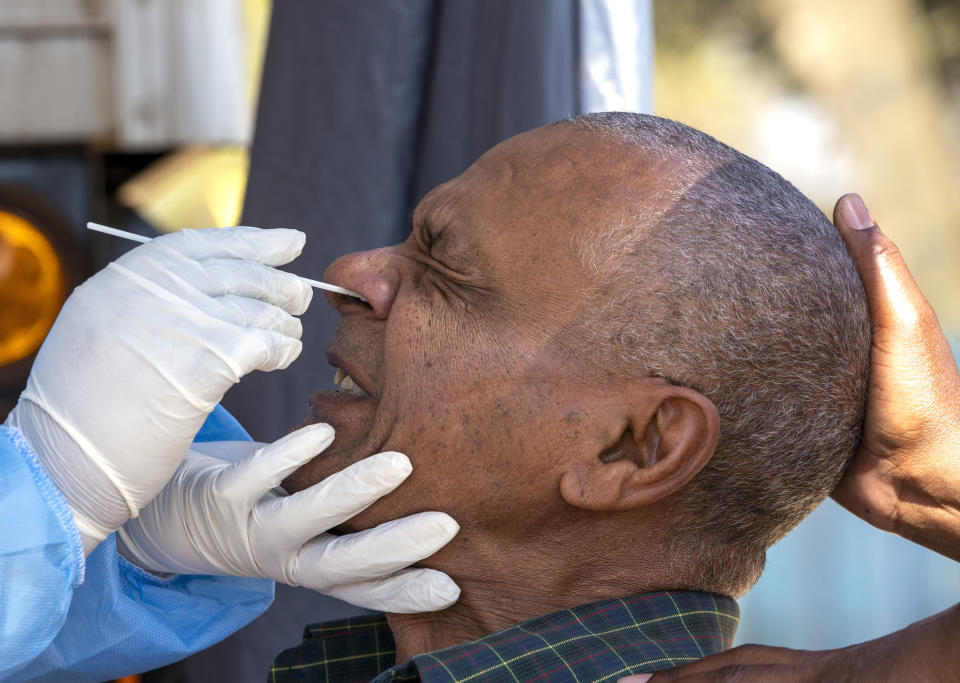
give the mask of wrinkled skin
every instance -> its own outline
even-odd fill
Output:
[[[333,447],[283,482],[287,490],[299,490],[372,453],[393,449],[410,455],[415,472],[399,490],[350,522],[350,528],[364,528],[397,516],[429,508],[448,512],[463,525],[462,538],[475,526],[521,537],[534,527],[540,535],[556,529],[560,502],[556,493],[564,456],[615,441],[618,435],[593,418],[603,410],[599,392],[619,380],[602,374],[593,356],[589,309],[582,291],[602,286],[601,276],[581,263],[581,226],[617,209],[616,196],[623,194],[623,167],[598,155],[597,144],[561,126],[550,126],[515,137],[489,151],[459,177],[434,189],[416,208],[410,238],[396,246],[343,256],[328,268],[325,279],[362,293],[370,304],[332,294],[330,299],[343,316],[327,353],[331,364],[346,371],[371,398],[361,398],[323,390],[311,397],[308,422],[327,421],[338,431]]]
[[[311,396],[309,422],[329,422],[338,432],[331,448],[283,481],[288,491],[300,490],[373,453],[392,449],[409,455],[414,471],[404,485],[343,525],[342,530],[358,530],[424,510],[447,512],[461,525],[460,535],[421,565],[448,573],[463,589],[457,605],[432,615],[389,615],[400,662],[410,655],[469,640],[543,614],[608,597],[652,590],[676,580],[664,559],[642,550],[655,542],[672,517],[669,494],[685,485],[711,458],[719,435],[719,414],[713,403],[695,390],[627,372],[610,358],[614,347],[596,323],[616,290],[608,285],[614,270],[605,260],[638,240],[637,217],[656,218],[669,191],[670,164],[640,151],[603,143],[561,123],[512,137],[486,153],[463,174],[431,191],[414,211],[411,236],[400,245],[344,256],[328,267],[324,279],[360,293],[369,303],[334,294],[328,298],[342,316],[327,355],[332,365],[345,371],[368,397],[322,390]],[[601,535],[606,562],[573,550],[587,546]]]

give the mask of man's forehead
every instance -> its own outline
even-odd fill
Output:
[[[488,151],[458,177],[433,189],[420,203],[414,213],[414,221],[430,225],[442,225],[464,214],[476,211],[517,210],[521,205],[526,213],[546,212],[580,213],[578,209],[587,209],[594,212],[614,208],[626,201],[632,202],[655,194],[646,187],[656,180],[655,174],[648,172],[645,156],[609,142],[598,136],[582,134],[566,124],[551,124],[510,138]]]
[[[514,136],[495,146],[480,157],[468,170],[468,174],[481,175],[490,182],[527,187],[540,186],[553,189],[574,183],[581,185],[595,183],[600,176],[609,175],[623,160],[624,153],[613,153],[617,149],[607,149],[603,140],[596,136],[585,135],[567,124],[552,124]]]

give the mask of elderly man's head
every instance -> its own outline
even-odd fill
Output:
[[[639,114],[586,115],[516,136],[490,150],[460,176],[432,190],[414,212],[411,236],[397,246],[345,256],[331,265],[324,278],[364,294],[370,305],[345,297],[332,298],[343,316],[327,356],[349,376],[340,392],[320,391],[311,398],[312,421],[329,421],[338,431],[334,445],[284,483],[298,490],[375,451],[396,450],[408,454],[415,468],[409,482],[350,522],[355,529],[428,508],[449,512],[463,527],[458,539],[425,564],[446,569],[457,579],[457,558],[468,554],[473,562],[526,553],[559,555],[574,578],[580,565],[645,567],[669,584],[639,588],[696,588],[737,595],[750,586],[762,571],[764,551],[830,493],[852,454],[864,405],[869,336],[866,305],[856,271],[834,229],[816,207],[779,175],[712,138],[678,123]]]

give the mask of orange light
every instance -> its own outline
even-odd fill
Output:
[[[66,274],[64,264],[52,244],[38,227],[19,215],[0,209],[0,365],[6,365],[25,358],[38,349],[54,321],[65,299]]]

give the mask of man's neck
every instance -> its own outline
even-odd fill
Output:
[[[470,561],[466,563],[466,554],[457,553],[457,568],[437,565],[456,580],[462,591],[457,604],[439,612],[415,614],[388,614],[387,618],[397,646],[397,663],[404,663],[414,655],[474,640],[536,617],[590,602],[637,593],[638,578],[642,579],[643,567],[631,576],[628,570],[622,575],[594,564],[579,569],[559,552],[545,555],[527,551],[510,553],[499,546],[495,557],[484,557],[485,553],[471,554]]]
[[[388,621],[397,645],[397,663],[408,661],[415,654],[437,650],[457,644],[474,640],[537,616],[555,611],[561,607],[532,596],[521,596],[518,600],[512,591],[516,586],[502,587],[504,592],[497,591],[497,584],[488,584],[482,589],[461,579],[461,598],[452,606],[439,612],[415,614],[388,614]]]

